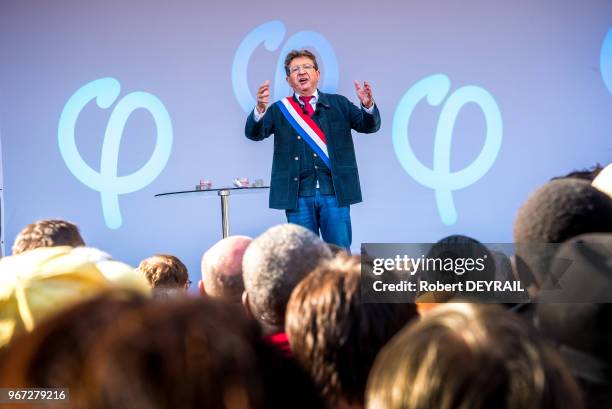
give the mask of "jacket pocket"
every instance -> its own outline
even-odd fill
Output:
[[[288,200],[290,188],[289,183],[289,172],[285,171],[278,171],[272,173],[271,177],[270,192],[270,197],[272,202],[276,203],[285,202]]]

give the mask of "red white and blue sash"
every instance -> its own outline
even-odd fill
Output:
[[[278,105],[281,111],[287,120],[298,133],[319,156],[327,166],[331,169],[325,134],[309,116],[303,113],[302,108],[292,97],[287,97],[278,101]]]

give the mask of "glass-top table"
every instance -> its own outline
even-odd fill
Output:
[[[176,195],[201,195],[205,197],[219,196],[221,200],[221,210],[222,234],[223,238],[229,236],[229,196],[232,194],[251,194],[264,191],[270,187],[268,186],[258,186],[256,187],[225,187],[210,189],[180,191],[161,193],[154,195],[154,197],[158,197]]]

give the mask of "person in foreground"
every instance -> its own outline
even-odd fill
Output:
[[[292,224],[282,224],[269,229],[251,242],[243,256],[243,265],[244,291],[242,301],[246,310],[259,324],[268,343],[273,345],[286,356],[293,355],[285,331],[285,319],[287,304],[293,290],[307,275],[317,268],[319,264],[332,258],[332,254],[328,246],[318,237],[304,227]]]
[[[303,279],[293,291],[287,307],[285,328],[295,357],[311,376],[321,395],[327,402],[329,407],[337,409],[360,409],[364,407],[364,394],[368,374],[379,350],[403,327],[410,321],[416,321],[418,315],[415,303],[388,303],[366,302],[361,289],[361,269],[358,257],[341,254],[330,261],[321,263],[319,267]]]
[[[425,315],[423,319],[405,328],[390,341],[377,357],[369,376],[366,394],[366,409],[583,409],[583,404],[579,389],[559,354],[530,327],[518,317],[496,305],[454,303],[439,307]]]

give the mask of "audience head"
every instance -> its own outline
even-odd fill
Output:
[[[74,390],[80,386],[85,376],[84,368],[93,347],[105,331],[114,329],[114,324],[121,315],[143,305],[149,299],[140,293],[123,290],[105,291],[105,292],[79,303],[43,321],[30,333],[20,334],[4,352],[4,359],[0,360],[2,364],[0,371],[0,385],[23,388],[27,387],[50,388],[68,388]]]
[[[420,275],[425,281],[453,284],[470,280],[476,281],[481,280],[495,280],[496,264],[493,255],[486,246],[475,239],[462,235],[451,235],[441,239],[430,248],[426,256],[429,259],[444,261],[438,264],[428,265]],[[435,291],[419,294],[418,303],[446,302],[455,297],[475,297],[473,293]],[[454,270],[450,271],[444,268],[447,260],[453,260]],[[476,259],[482,259],[483,270],[476,269],[474,264]],[[482,294],[483,297],[494,298],[493,294]],[[471,266],[467,260],[473,260]],[[471,271],[468,271],[468,265],[470,265]]]
[[[105,332],[91,351],[86,371],[88,376],[82,392],[83,407],[98,409],[132,408],[139,409],[208,408],[233,409],[297,407],[302,408],[321,408],[311,383],[303,373],[276,355],[263,341],[257,324],[246,316],[240,306],[209,299],[181,297],[164,301],[154,300],[117,319],[114,330]]]
[[[85,245],[84,241],[77,226],[67,221],[59,219],[49,219],[37,221],[28,225],[18,234],[12,247],[12,253],[15,255],[31,249],[43,247],[66,246],[76,247]]]
[[[293,292],[287,306],[286,329],[294,355],[310,374],[323,397],[334,407],[343,402],[349,405],[363,406],[366,381],[371,367],[377,354],[384,344],[410,320],[418,316],[415,305],[411,303],[365,303],[360,292],[361,269],[358,258],[341,254],[331,261],[324,263],[300,282]]]
[[[556,343],[559,351],[569,365],[571,371],[582,387],[589,408],[612,407],[612,330],[612,234],[588,234],[575,237],[562,245],[553,259],[551,274],[558,277],[558,285],[556,290],[541,296],[535,312],[534,322],[539,332]]]
[[[283,224],[271,228],[252,241],[244,254],[243,263],[243,271],[245,290],[243,300],[248,310],[259,322],[267,326],[283,329],[286,306],[292,291],[299,282],[322,262],[331,258],[331,252],[328,246],[318,237],[313,233],[305,228],[294,224]]]
[[[612,232],[612,200],[605,194],[590,185],[587,181],[575,179],[558,179],[550,182],[536,190],[520,208],[516,217],[513,228],[513,240],[516,245],[517,272],[522,281],[539,287],[545,282],[555,248],[547,245],[551,243],[561,243],[580,234],[595,232]],[[525,272],[528,268],[530,275],[526,276]]]
[[[582,409],[581,397],[577,386],[557,353],[517,317],[495,305],[459,304],[447,304],[429,312],[422,320],[406,328],[393,338],[378,356],[370,375],[367,390],[367,408],[378,409],[486,409]]]
[[[589,169],[575,170],[572,171],[566,175],[552,178],[551,180],[555,180],[569,178],[584,180],[590,182],[592,182],[599,174],[603,169],[601,165],[598,163]]]
[[[42,320],[86,298],[93,296],[111,288],[126,288],[145,293],[149,292],[145,279],[128,265],[111,260],[108,255],[95,249],[82,247],[76,248],[65,246],[57,246],[30,250],[21,254],[0,259],[0,347],[9,342],[13,336],[25,331],[30,331]]]
[[[158,291],[162,294],[172,293],[172,291],[186,291],[189,286],[189,280],[187,268],[178,258],[172,255],[162,254],[158,254],[141,261],[138,267],[138,269],[146,278],[154,292]]]
[[[591,233],[577,236],[560,245],[551,262],[550,269],[551,281],[554,285],[547,291],[543,291],[538,295],[538,300],[543,303],[612,303],[612,233]]]
[[[573,376],[581,386],[588,408],[596,409],[612,407],[612,362],[610,348],[612,337],[611,325],[612,319],[612,304],[606,303],[581,303],[577,304],[567,303],[561,304],[539,304],[536,311],[535,322],[539,331],[557,344],[558,351],[567,363]]]
[[[515,243],[560,243],[579,234],[594,232],[612,232],[612,203],[609,197],[591,186],[588,182],[575,179],[560,179],[548,183],[536,190],[522,206],[519,210],[514,223],[513,236]]]
[[[252,239],[246,236],[230,236],[221,240],[204,253],[201,264],[202,279],[198,283],[201,294],[226,299],[232,302],[240,302],[244,289],[242,263],[244,254]]]

